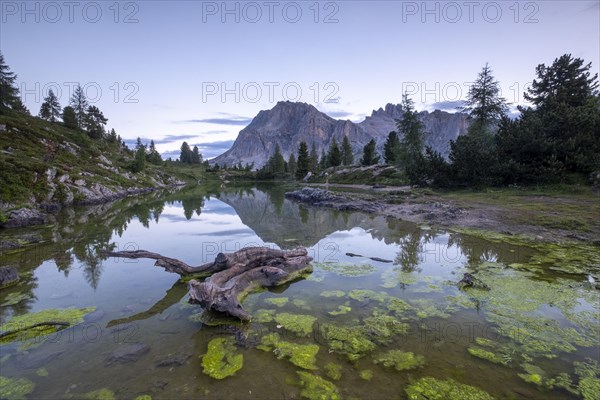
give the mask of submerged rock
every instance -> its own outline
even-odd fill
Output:
[[[192,355],[188,353],[177,353],[168,355],[157,362],[155,366],[162,367],[167,367],[180,366],[186,363],[186,362]]]
[[[135,362],[139,360],[139,358],[150,350],[150,348],[148,345],[141,343],[132,344],[121,346],[107,357],[107,361],[109,365],[116,362],[123,363]]]
[[[16,361],[20,368],[25,369],[37,369],[47,365],[48,363],[62,355],[65,351],[57,351],[55,352],[48,352],[29,354],[21,354],[16,357]]]

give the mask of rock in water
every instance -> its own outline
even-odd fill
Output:
[[[134,344],[122,345],[116,350],[111,353],[107,358],[108,365],[118,362],[119,363],[127,363],[134,362],[138,361],[141,356],[150,350],[150,347],[145,344],[141,343],[136,343]]]

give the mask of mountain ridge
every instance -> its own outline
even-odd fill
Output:
[[[291,153],[296,153],[300,142],[305,141],[310,148],[315,142],[319,156],[324,149],[326,152],[334,138],[340,145],[345,135],[349,137],[356,163],[362,154],[362,149],[371,139],[375,139],[378,152],[382,152],[384,144],[389,132],[396,129],[396,119],[401,119],[403,115],[400,104],[389,104],[374,111],[360,123],[332,118],[312,105],[299,102],[282,101],[277,103],[272,109],[259,111],[250,124],[240,131],[235,141],[230,149],[210,161],[211,164],[230,165],[253,163],[255,168],[260,168],[274,152],[276,145],[280,147],[283,156],[287,159]],[[465,133],[468,127],[468,115],[461,113],[450,113],[438,110],[432,112],[422,111],[419,116],[426,129],[425,142],[443,155],[448,156],[450,141]]]

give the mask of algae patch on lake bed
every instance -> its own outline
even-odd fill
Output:
[[[1,325],[0,340],[0,344],[16,341],[26,341],[40,336],[47,335],[66,328],[83,322],[83,317],[96,310],[95,306],[86,308],[48,309],[33,313],[16,316],[7,322]],[[28,345],[24,344],[22,348],[28,348],[43,343],[39,342]]]
[[[30,393],[35,389],[35,384],[27,379],[23,378],[14,379],[0,376],[0,398],[8,400],[25,400]]]
[[[208,351],[202,358],[202,362],[203,372],[214,379],[223,379],[234,374],[243,367],[243,354],[236,354],[234,342],[232,338],[215,338],[210,341],[208,345]]]
[[[261,350],[275,354],[278,359],[288,358],[291,363],[301,368],[311,370],[317,369],[316,362],[316,356],[319,350],[319,346],[315,344],[299,344],[281,340],[280,336],[276,333],[272,333],[264,336],[261,340],[261,344],[257,348]]]

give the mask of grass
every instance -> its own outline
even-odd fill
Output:
[[[14,207],[25,204],[32,205],[45,202],[62,203],[67,202],[67,193],[72,192],[74,201],[83,201],[83,196],[72,183],[78,180],[83,180],[87,188],[99,184],[115,191],[121,191],[130,188],[146,188],[156,186],[155,180],[166,185],[173,176],[187,182],[198,182],[205,178],[203,166],[164,162],[162,166],[147,163],[144,171],[135,174],[128,172],[127,168],[133,158],[133,152],[117,143],[102,139],[92,139],[83,131],[69,129],[58,123],[52,123],[38,118],[10,112],[0,116],[0,125],[6,125],[6,130],[0,132],[0,200],[4,203]],[[50,180],[47,174],[51,168],[56,169],[56,176]],[[112,164],[104,167],[100,157],[104,157]]]

